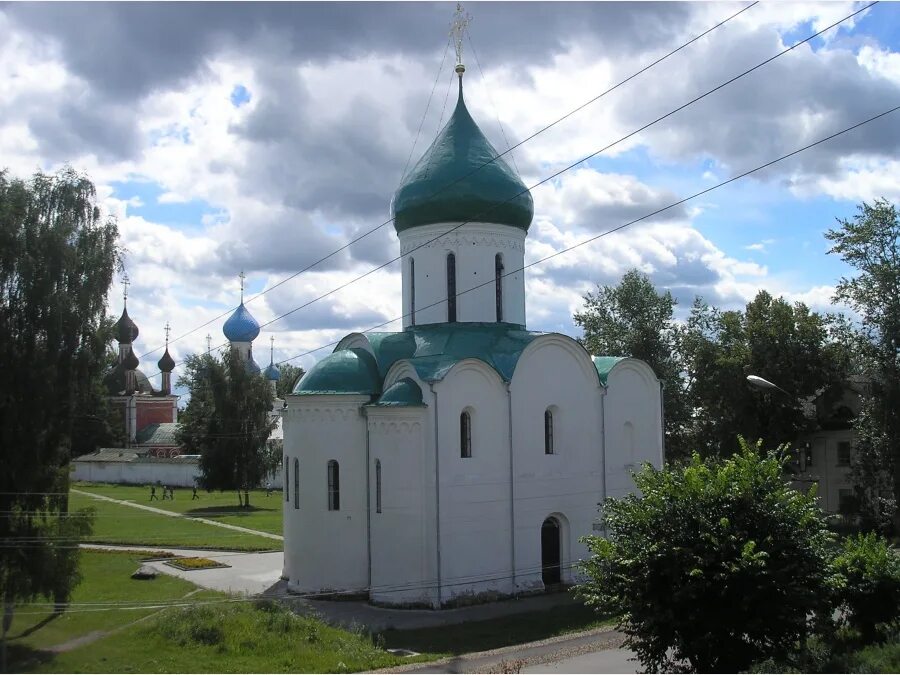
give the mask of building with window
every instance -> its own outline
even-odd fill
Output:
[[[634,491],[630,472],[644,462],[661,466],[663,413],[660,383],[647,363],[629,358],[591,355],[571,336],[527,330],[524,273],[525,240],[534,212],[532,198],[522,181],[489,143],[465,107],[462,83],[463,66],[458,64],[459,92],[455,111],[430,148],[405,177],[391,204],[401,248],[403,331],[353,333],[308,371],[287,398],[283,418],[285,487],[284,513],[285,575],[291,592],[366,592],[371,601],[384,604],[441,607],[467,601],[538,591],[576,579],[575,562],[588,554],[578,538],[598,528],[598,502]]]

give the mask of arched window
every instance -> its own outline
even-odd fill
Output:
[[[415,263],[414,258],[410,258],[409,264],[410,284],[410,307],[411,325],[415,325]]]
[[[339,463],[334,460],[330,460],[327,465],[328,502],[328,510],[333,511],[340,510]]]
[[[460,454],[462,458],[470,458],[472,455],[471,415],[468,411],[464,411],[460,417]]]
[[[382,469],[380,460],[376,459],[375,465],[376,483],[376,513],[382,513]]]
[[[554,444],[553,415],[552,411],[549,407],[544,414],[544,436],[545,454],[549,455],[554,454]]]
[[[290,473],[289,468],[289,458],[285,455],[283,459],[283,481],[284,489],[285,501],[289,503],[290,501],[290,494],[289,477]]]
[[[448,322],[455,322],[457,313],[456,300],[456,275],[455,254],[450,252],[447,256],[447,290]]]
[[[498,253],[495,256],[495,278],[496,322],[503,322],[503,297],[502,282],[504,267],[502,258],[502,254]]]
[[[299,510],[299,483],[300,479],[299,472],[299,459],[295,457],[294,464],[294,508]]]

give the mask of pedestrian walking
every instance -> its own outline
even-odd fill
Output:
[[[267,481],[265,487],[266,491],[266,495],[267,497],[271,496],[272,492],[272,486],[270,481]]]
[[[156,488],[153,484],[150,487],[150,501],[157,500],[159,500],[157,495],[156,494]]]
[[[199,497],[197,491],[197,487],[195,486],[193,487],[192,500],[199,500]]]

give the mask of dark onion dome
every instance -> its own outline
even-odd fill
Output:
[[[278,381],[280,378],[280,371],[274,363],[270,363],[265,370],[264,373],[265,378],[270,381]]]
[[[450,120],[420,160],[404,178],[392,201],[391,209],[397,233],[420,225],[449,222],[484,222],[508,225],[528,230],[534,214],[533,199],[520,178],[498,154],[480,130],[465,106],[460,79],[458,102]]]
[[[247,372],[255,375],[260,374],[261,370],[259,366],[251,356],[245,363],[245,367]]]
[[[139,365],[139,361],[137,357],[134,353],[133,349],[129,349],[127,356],[123,359],[122,364],[126,370],[136,370]]]
[[[170,355],[167,347],[166,348],[164,354],[158,362],[157,366],[161,372],[165,372],[170,373],[174,368],[176,364],[174,360]]]
[[[123,364],[120,363],[107,373],[103,381],[105,387],[109,395],[115,396],[124,394],[126,389],[126,370]],[[135,380],[134,378],[136,392],[143,394],[153,394],[155,393],[149,380],[141,370],[134,370]]]
[[[137,326],[131,319],[128,314],[126,305],[121,316],[114,327],[116,338],[119,343],[132,344],[139,334],[139,330]]]
[[[251,342],[259,335],[260,327],[258,323],[245,307],[243,301],[225,323],[223,327],[223,332],[226,338],[231,342]]]

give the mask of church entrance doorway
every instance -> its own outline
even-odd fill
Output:
[[[561,542],[559,521],[553,517],[549,517],[542,523],[541,534],[542,566],[542,578],[545,588],[561,583]]]

